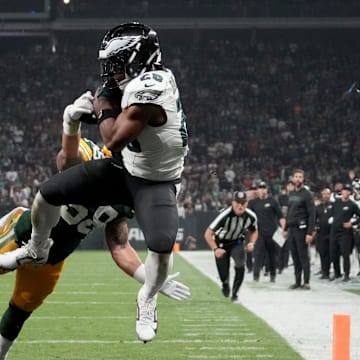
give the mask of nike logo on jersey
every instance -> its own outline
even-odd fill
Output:
[[[145,83],[144,85],[146,88],[154,86],[156,84],[147,84]]]

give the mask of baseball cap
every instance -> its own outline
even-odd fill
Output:
[[[266,182],[262,181],[258,184],[258,188],[267,188],[267,186]]]
[[[240,191],[235,191],[233,197],[233,201],[235,201],[241,203],[242,203],[242,204],[247,202],[247,199],[246,192]]]
[[[345,183],[347,184],[344,184],[343,189],[344,190],[352,191],[352,187],[349,183]]]

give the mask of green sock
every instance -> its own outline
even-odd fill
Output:
[[[0,334],[5,338],[11,341],[15,340],[20,332],[24,322],[28,319],[32,312],[27,312],[20,309],[14,305],[10,303],[9,306],[3,315],[0,322]]]

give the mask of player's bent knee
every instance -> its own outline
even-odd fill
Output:
[[[152,251],[158,253],[171,253],[176,239],[176,234],[170,233],[172,232],[167,232],[157,231],[152,234],[146,238],[147,247]]]

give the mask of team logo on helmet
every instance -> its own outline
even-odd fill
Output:
[[[141,36],[124,36],[122,37],[117,37],[110,40],[106,46],[105,50],[100,50],[99,53],[99,58],[101,59],[105,59],[115,55],[122,51],[127,49],[131,49],[133,47],[141,40]]]

